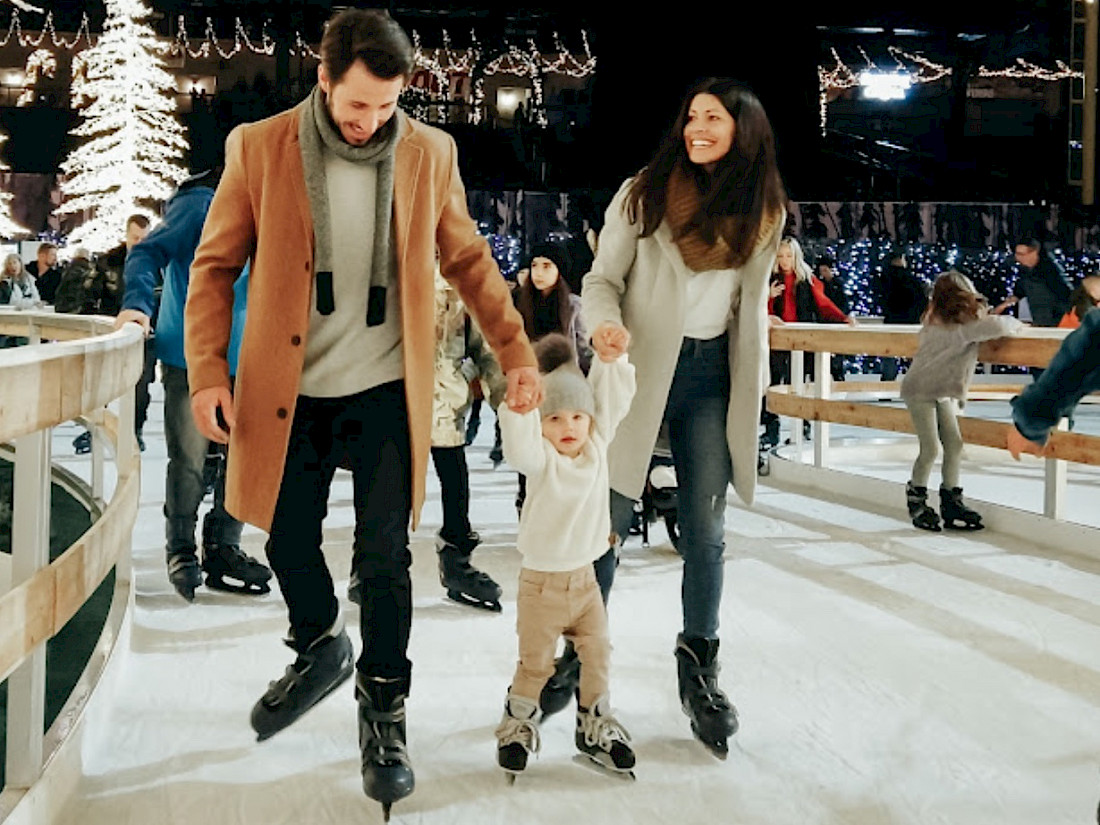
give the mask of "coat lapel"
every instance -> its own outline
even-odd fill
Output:
[[[411,127],[405,118],[401,124],[404,132],[395,149],[394,171],[393,221],[395,249],[395,257],[399,274],[404,270],[409,240],[413,207],[423,156],[423,149],[411,140]]]

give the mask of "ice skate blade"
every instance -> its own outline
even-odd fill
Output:
[[[618,769],[601,761],[597,758],[585,753],[577,753],[572,758],[575,763],[600,774],[626,781],[636,781],[636,776],[633,769]]]
[[[447,589],[447,597],[456,603],[494,613],[498,613],[502,612],[502,606],[499,601],[483,601],[475,599],[457,590],[451,589]]]
[[[384,802],[386,803],[382,803],[383,817],[384,822],[388,823],[390,819],[392,803]]]
[[[267,582],[247,582],[233,578],[216,576],[208,574],[205,580],[206,585],[212,589],[242,595],[264,595],[272,591]]]
[[[965,522],[958,524],[951,522],[950,523],[945,521],[943,527],[948,530],[962,532],[972,532],[984,529],[985,525],[980,522],[972,524]]]
[[[723,761],[727,760],[728,754],[728,740],[721,740],[714,742],[708,741],[693,731],[697,740],[715,757]]]

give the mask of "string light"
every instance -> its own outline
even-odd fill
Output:
[[[1072,78],[1083,78],[1084,72],[1073,70],[1060,60],[1055,61],[1057,69],[1047,69],[1031,63],[1018,57],[1014,65],[1001,69],[990,69],[982,64],[975,73],[978,78],[1006,78],[1020,80],[1036,80],[1046,82],[1055,82]],[[826,135],[827,119],[827,108],[830,94],[860,85],[859,75],[844,63],[834,47],[829,50],[836,64],[830,69],[823,66],[818,66],[820,127],[822,136]],[[908,73],[913,83],[934,83],[952,74],[951,67],[937,63],[919,54],[911,53],[894,46],[888,46],[888,53],[897,65],[896,73]],[[870,68],[877,68],[861,46],[858,50]]]
[[[30,234],[28,230],[15,222],[11,216],[11,202],[14,197],[13,193],[0,189],[0,237],[6,240],[19,236],[26,236]],[[0,149],[8,139],[8,135],[0,130]],[[0,160],[0,171],[9,171],[10,167]]]
[[[48,34],[54,47],[69,50],[74,50],[82,40],[86,42],[88,47],[92,45],[92,38],[90,33],[88,17],[84,14],[75,36],[72,40],[66,40],[58,35],[55,28],[52,12],[47,13],[41,29],[36,37],[31,37],[23,33],[19,15],[19,7],[12,10],[12,15],[6,35],[0,39],[0,47],[7,46],[13,38],[22,47],[33,46],[40,47]]]
[[[154,221],[157,217],[152,207],[166,199],[187,174],[181,162],[187,145],[181,124],[175,119],[175,78],[165,70],[156,35],[145,22],[152,13],[142,0],[106,0],[107,14],[103,33],[95,46],[81,53],[80,69],[84,77],[78,93],[89,102],[73,135],[88,139],[61,163],[63,201],[54,214],[63,215],[91,213],[91,217],[71,232],[70,243],[86,246],[92,253],[105,251],[118,244],[129,215],[142,214]]]
[[[37,83],[40,75],[52,78],[56,75],[57,63],[55,55],[47,49],[35,49],[28,57],[24,71],[24,89],[16,103],[16,107],[23,107],[32,103],[35,98],[35,93],[32,87]]]

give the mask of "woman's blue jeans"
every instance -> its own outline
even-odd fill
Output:
[[[708,340],[684,339],[665,409],[670,445],[678,481],[680,542],[679,551],[684,560],[682,582],[683,634],[688,637],[717,638],[719,609],[723,587],[724,517],[727,489],[733,475],[726,435],[726,424],[730,389],[728,335]],[[613,490],[611,496],[612,531],[618,538],[627,535],[632,517],[633,501]],[[600,578],[602,587],[607,574]]]

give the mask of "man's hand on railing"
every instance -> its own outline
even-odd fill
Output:
[[[1022,453],[1027,453],[1046,458],[1052,454],[1052,446],[1049,438],[1045,445],[1040,445],[1023,436],[1015,426],[1010,426],[1007,435],[1007,448],[1014,459],[1019,460]]]
[[[114,326],[116,330],[120,329],[128,322],[136,323],[142,327],[146,337],[152,334],[151,318],[138,310],[130,309],[124,309],[115,318]]]

